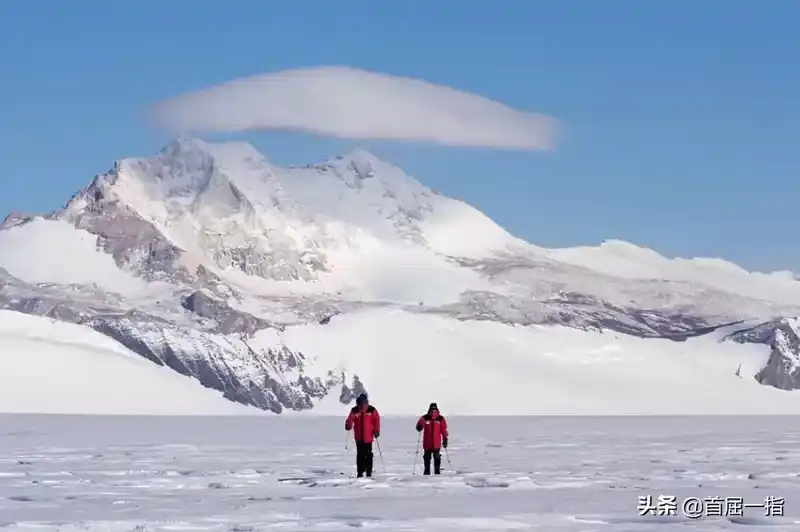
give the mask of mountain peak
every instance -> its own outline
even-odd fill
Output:
[[[187,136],[178,136],[165,145],[158,153],[169,154],[187,153],[195,151],[207,151],[209,143],[198,138]]]
[[[139,271],[178,271],[191,277],[200,265],[222,278],[232,271],[269,280],[319,280],[328,275],[331,283],[346,283],[353,261],[396,265],[400,260],[440,262],[451,256],[487,257],[514,247],[526,246],[480,212],[460,201],[435,193],[394,164],[385,162],[361,147],[328,161],[299,167],[272,166],[252,145],[244,142],[215,143],[191,137],[177,137],[153,156],[122,159],[113,171],[102,175],[73,198],[57,216],[109,236],[113,243],[103,244]],[[151,257],[154,246],[165,251],[156,260]]]
[[[268,166],[267,158],[250,143],[243,141],[212,142],[189,136],[178,136],[161,148],[154,158],[138,158],[122,159],[122,163],[131,162],[135,164],[145,161],[155,161],[170,166],[179,161],[181,166],[198,169],[213,166],[221,167],[234,172],[244,165],[252,167],[254,163]],[[383,160],[364,148],[357,147],[348,152],[336,156],[319,163],[310,165],[311,167],[320,166],[346,167],[353,171],[359,179],[371,177],[382,170],[391,168],[397,171],[398,167],[394,164]]]
[[[357,147],[352,150],[328,160],[318,166],[344,167],[350,169],[358,179],[366,179],[390,169],[398,170],[397,166],[381,159],[364,148]]]
[[[227,187],[234,182],[245,181],[245,186],[251,183],[261,187],[272,180],[272,167],[263,155],[249,143],[239,141],[211,142],[191,137],[181,136],[172,140],[153,156],[125,158],[117,161],[113,170],[106,180],[117,184],[117,191],[122,199],[139,207],[152,200],[157,202],[182,198],[191,202],[198,194],[219,193],[229,195]],[[190,205],[184,204],[177,207],[184,208]],[[234,191],[234,196],[242,191]]]
[[[338,160],[355,161],[366,163],[390,164],[382,160],[372,153],[364,148],[360,147],[356,147],[348,152],[335,158]]]
[[[222,163],[238,163],[256,160],[266,163],[266,158],[251,144],[243,141],[211,142],[205,141],[195,137],[179,136],[163,147],[158,154],[159,159],[181,159],[185,161],[200,158],[210,159]]]

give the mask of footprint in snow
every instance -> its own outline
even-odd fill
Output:
[[[497,479],[479,478],[471,478],[464,481],[465,485],[475,488],[507,488],[511,485],[509,482]]]
[[[267,496],[251,496],[247,498],[248,503],[249,502],[268,502],[273,500],[273,497]],[[290,497],[289,496],[288,500],[296,500],[296,498]]]
[[[316,475],[328,475],[336,473],[336,471],[328,469],[322,468],[313,468],[308,470],[310,473]]]
[[[7,496],[7,500],[18,502],[36,502],[38,499],[33,498],[29,496],[21,495],[13,495],[8,497]]]
[[[314,480],[310,477],[283,477],[278,479],[278,482],[286,484],[297,484],[301,485],[306,484],[310,484]]]

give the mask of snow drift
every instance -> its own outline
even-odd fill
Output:
[[[128,350],[109,338],[88,328],[20,313],[0,310],[0,413],[159,415],[206,415],[213,414],[244,415],[261,412],[226,400],[218,392],[205,388],[198,382],[155,364]]]
[[[267,129],[294,130],[345,138],[386,139],[429,141],[445,145],[533,150],[553,148],[556,128],[555,121],[543,115],[519,111],[487,98],[420,80],[371,72],[349,67],[318,67],[287,70],[239,79],[158,103],[147,113],[154,122],[178,132],[216,131],[221,132]]]

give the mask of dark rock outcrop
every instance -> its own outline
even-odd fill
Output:
[[[228,399],[278,413],[286,408],[299,411],[313,408],[313,401],[323,399],[334,387],[344,387],[344,375],[329,371],[325,379],[308,377],[304,372],[306,358],[301,352],[295,352],[284,346],[265,349],[255,349],[244,339],[229,335],[216,335],[178,326],[132,311],[123,316],[98,317],[89,321],[88,325],[155,363],[168,367],[181,374],[195,378],[205,386],[221,391]]]
[[[233,309],[230,305],[202,291],[196,291],[191,294],[182,298],[181,303],[182,307],[200,317],[215,321],[217,330],[224,334],[230,334],[235,333],[250,336],[262,329],[270,327],[269,322],[255,317],[247,313]]]
[[[749,343],[764,344],[770,347],[770,355],[766,365],[754,376],[759,383],[775,387],[784,390],[793,390],[800,389],[800,318],[782,318],[732,333],[726,338],[739,343]]]

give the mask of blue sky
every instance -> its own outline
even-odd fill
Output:
[[[800,269],[800,249],[795,240],[800,214],[795,205],[800,192],[800,72],[799,3],[795,0],[543,1],[506,3],[501,10],[487,2],[443,0],[437,2],[313,1],[271,2],[255,0],[139,0],[135,2],[28,0],[0,3],[0,163],[0,217],[12,210],[40,212],[55,209],[117,158],[155,153],[169,138],[144,124],[142,110],[154,101],[238,77],[287,68],[335,64],[424,79],[484,95],[515,107],[550,114],[564,122],[565,135],[555,152],[492,151],[413,144],[333,140],[297,134],[261,133],[244,136],[276,163],[308,163],[361,146],[401,166],[430,187],[473,204],[515,234],[542,246],[594,245],[608,238],[625,239],[671,256],[720,256],[757,270]]]

